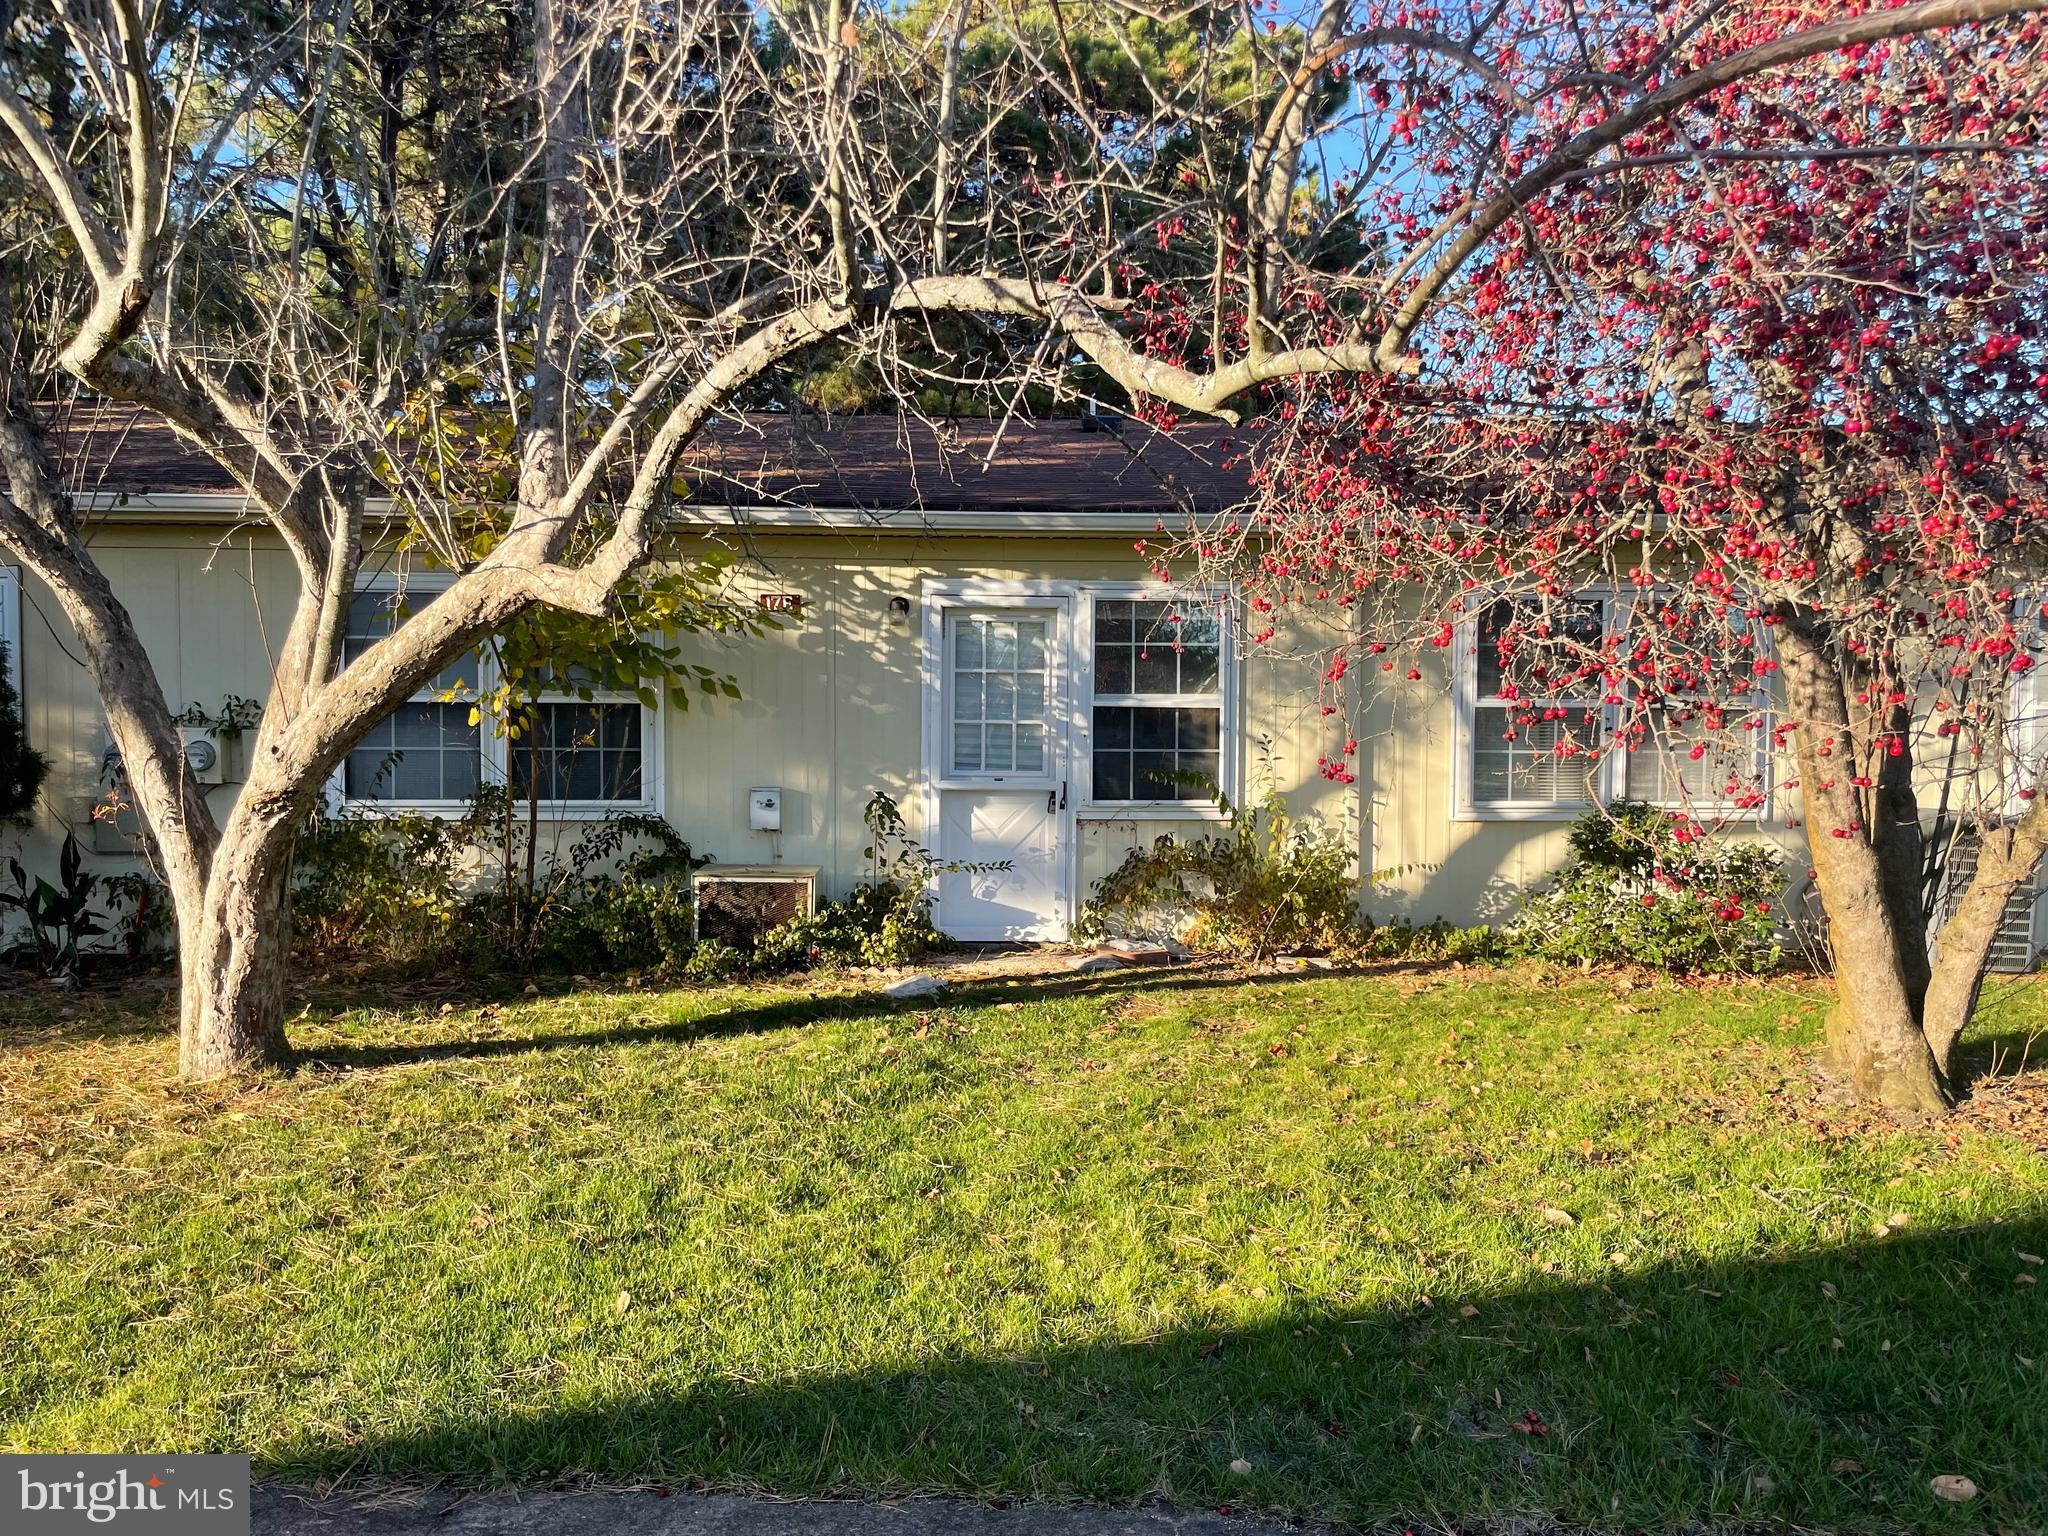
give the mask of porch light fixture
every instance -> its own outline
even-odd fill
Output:
[[[890,629],[895,632],[902,633],[908,631],[911,606],[907,597],[900,595],[894,595],[887,602],[887,622]]]

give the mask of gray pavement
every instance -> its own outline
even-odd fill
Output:
[[[1007,1504],[1001,1507],[959,1500],[912,1499],[895,1502],[789,1501],[741,1495],[676,1492],[548,1492],[468,1494],[447,1490],[320,1497],[304,1489],[257,1487],[252,1504],[253,1536],[1281,1536],[1301,1536],[1305,1528],[1215,1512]]]

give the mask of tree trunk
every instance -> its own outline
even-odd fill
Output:
[[[191,1079],[213,1079],[281,1063],[288,1055],[284,1024],[291,935],[289,874],[292,828],[258,823],[238,815],[231,818],[196,913],[180,912],[181,965],[180,1074]]]
[[[1859,841],[1836,839],[1809,818],[1809,839],[1833,952],[1835,1000],[1827,1018],[1827,1048],[1831,1064],[1851,1083],[1859,1100],[1908,1115],[1943,1115],[1953,1107],[1920,1026],[1912,970],[1905,961],[1903,941],[1884,896],[1881,869],[1871,850]]]
[[[1944,921],[1939,934],[1939,962],[1934,968],[1922,1015],[1922,1030],[1930,1051],[1944,1078],[1954,1083],[1953,1054],[1956,1041],[1974,1013],[1990,957],[2012,894],[2035,873],[2048,842],[2048,817],[2040,808],[2048,803],[2038,799],[2015,825],[1981,833],[1975,875]]]
[[[1832,1063],[1864,1101],[1906,1115],[1942,1115],[1953,1107],[1921,1029],[1921,1005],[1927,985],[1923,930],[1917,922],[1902,922],[1893,907],[1898,883],[1879,846],[1886,829],[1866,824],[1872,818],[1857,790],[1859,743],[1852,729],[1847,690],[1834,660],[1801,616],[1788,615],[1777,630],[1779,659],[1795,724],[1805,830],[1833,956],[1835,1001],[1827,1020],[1827,1049]]]

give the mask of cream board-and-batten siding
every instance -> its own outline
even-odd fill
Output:
[[[714,539],[739,556],[733,579],[742,601],[767,593],[797,593],[802,611],[762,635],[692,637],[689,656],[735,678],[741,698],[697,697],[688,710],[663,709],[659,808],[697,850],[727,862],[818,865],[827,894],[840,895],[864,873],[862,808],[879,788],[919,817],[925,590],[976,584],[1044,584],[1127,593],[1150,577],[1124,528],[1101,536],[1039,536],[1018,523],[1003,531],[923,531],[918,513],[880,520],[865,512],[853,526],[776,527],[741,513],[742,528],[678,530],[669,546],[681,557],[700,539]],[[1491,920],[1563,858],[1565,821],[1454,822],[1449,797],[1458,742],[1445,678],[1365,683],[1355,785],[1334,784],[1317,773],[1317,758],[1338,745],[1333,721],[1321,717],[1315,664],[1287,650],[1239,644],[1235,781],[1242,796],[1280,789],[1297,815],[1319,816],[1360,849],[1362,869],[1380,876],[1365,905],[1378,916]],[[124,518],[99,525],[94,552],[138,624],[172,702],[216,709],[227,693],[261,699],[267,691],[269,637],[281,634],[296,586],[288,557],[261,530]],[[26,852],[38,867],[54,863],[56,845],[98,793],[107,737],[98,701],[56,605],[29,580],[24,587],[21,662],[29,730],[54,766]],[[1072,892],[1077,901],[1137,842],[1214,830],[1202,816],[1089,810],[1078,809]],[[785,791],[779,849],[746,826],[747,789],[768,783]],[[566,823],[544,834],[564,844],[578,834]],[[223,810],[234,792],[231,784],[213,792]],[[892,618],[891,599],[901,597],[909,613]]]
[[[918,815],[925,588],[1050,582],[1127,596],[1145,586],[1149,571],[1121,529],[1111,538],[895,533],[820,528],[809,532],[677,533],[668,546],[680,558],[712,538],[739,556],[731,581],[742,603],[767,593],[796,593],[802,608],[762,634],[691,636],[686,655],[735,679],[741,698],[695,695],[688,710],[663,707],[659,808],[695,848],[722,861],[818,864],[828,894],[841,894],[864,873],[862,808],[881,789]],[[264,532],[124,519],[97,527],[94,553],[135,620],[174,708],[193,702],[211,713],[229,693],[259,700],[268,692],[268,637],[281,634],[297,587],[288,557]],[[57,604],[30,578],[25,584],[20,655],[28,730],[53,763],[26,855],[38,867],[51,862],[67,827],[87,842],[86,810],[102,792],[101,769],[109,741],[97,696]],[[1356,828],[1343,787],[1320,778],[1314,764],[1331,732],[1318,712],[1314,670],[1304,662],[1253,655],[1239,666],[1237,787],[1245,794],[1280,788],[1296,811]],[[1077,897],[1135,842],[1170,832],[1213,831],[1213,819],[1194,813],[1077,810]],[[777,783],[784,792],[779,850],[745,825],[748,788]],[[211,791],[218,811],[232,803],[233,783]],[[565,843],[578,832],[566,824],[544,834]],[[894,597],[906,598],[907,617],[891,616]]]
[[[1094,594],[1130,595],[1150,581],[1149,558],[1134,547],[1187,499],[1228,497],[1227,457],[1201,439],[1132,441],[1132,430],[1052,422],[1019,425],[997,444],[991,430],[937,464],[932,440],[860,420],[812,428],[780,421],[735,424],[694,473],[700,499],[676,509],[663,552],[682,559],[708,540],[734,553],[736,595],[795,597],[801,610],[761,636],[692,636],[688,657],[734,676],[741,698],[697,697],[688,711],[664,707],[650,724],[648,800],[702,853],[727,863],[817,865],[825,895],[841,895],[864,874],[862,810],[877,789],[896,797],[928,843],[936,841],[922,775],[930,732],[927,635],[947,593],[1065,593],[1077,618]],[[1270,647],[1236,636],[1224,773],[1241,800],[1280,790],[1297,816],[1319,817],[1356,850],[1373,915],[1493,921],[1564,858],[1568,807],[1512,819],[1477,815],[1456,793],[1470,741],[1451,681],[1457,646],[1426,657],[1420,681],[1353,670],[1347,682],[1359,746],[1352,785],[1322,779],[1316,759],[1341,747],[1341,718],[1323,718],[1315,638],[1283,630]],[[288,557],[213,469],[157,432],[94,427],[113,482],[87,498],[94,552],[135,617],[174,708],[266,694],[271,640],[282,634],[296,584]],[[40,816],[24,842],[28,863],[51,868],[66,827],[86,833],[83,810],[98,793],[107,737],[98,701],[55,604],[30,581],[22,585],[20,661],[30,736],[54,761]],[[1136,842],[1215,830],[1214,819],[1166,807],[1142,814],[1087,805],[1079,755],[1063,775],[1075,800],[1064,874],[1070,911]],[[747,794],[761,784],[784,791],[779,837],[748,831]],[[1795,849],[1798,836],[1774,816],[1760,833]],[[564,818],[544,835],[565,846],[580,830]],[[1084,701],[1088,655],[1066,657]],[[224,810],[233,784],[212,792]]]

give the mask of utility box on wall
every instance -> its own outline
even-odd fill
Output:
[[[755,938],[790,918],[810,915],[815,909],[818,866],[751,865],[707,865],[691,875],[696,939],[717,939],[741,948],[750,945]]]
[[[782,828],[781,811],[784,794],[779,786],[755,786],[748,791],[749,829],[758,832],[780,832]]]

